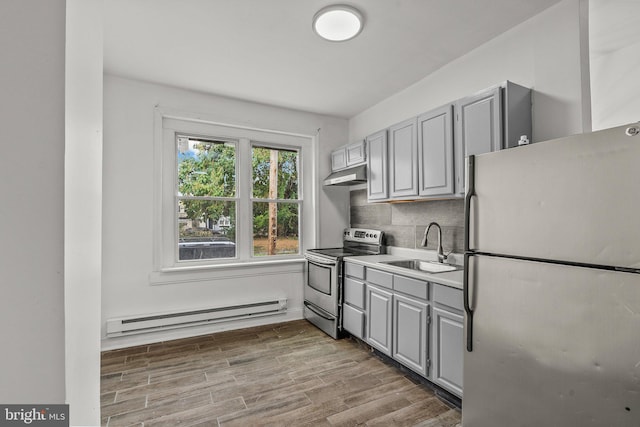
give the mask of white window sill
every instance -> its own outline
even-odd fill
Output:
[[[305,258],[289,258],[263,261],[251,261],[220,264],[196,265],[162,268],[160,270],[151,272],[149,276],[149,283],[152,285],[159,285],[221,280],[242,277],[258,277],[264,275],[298,273],[302,272],[301,264],[305,263]]]

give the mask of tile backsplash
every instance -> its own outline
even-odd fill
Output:
[[[464,242],[464,199],[437,200],[396,203],[368,203],[366,189],[350,191],[350,223],[352,227],[379,229],[385,232],[385,245],[414,249],[421,249],[420,244],[424,233],[429,223],[436,222],[442,227],[442,244],[445,254],[452,251],[458,253],[463,252]],[[433,226],[429,233],[427,249],[435,250],[437,246],[437,229]]]

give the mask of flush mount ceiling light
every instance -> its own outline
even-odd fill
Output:
[[[319,36],[327,40],[336,42],[350,40],[359,34],[363,27],[363,16],[358,10],[350,6],[344,5],[332,5],[322,9],[316,13],[313,19],[313,29]]]

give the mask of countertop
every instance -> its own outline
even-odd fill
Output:
[[[351,262],[369,267],[374,268],[392,273],[440,284],[462,290],[463,286],[463,271],[459,270],[437,273],[430,273],[413,270],[382,263],[388,261],[404,260],[409,258],[392,255],[367,255],[365,256],[350,256],[343,259],[347,262]]]

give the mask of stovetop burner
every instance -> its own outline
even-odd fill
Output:
[[[375,255],[383,253],[383,232],[378,230],[364,229],[349,228],[344,230],[343,235],[343,242],[344,246],[341,248],[327,248],[311,249],[306,252],[321,256],[338,259],[346,256],[369,255]]]

